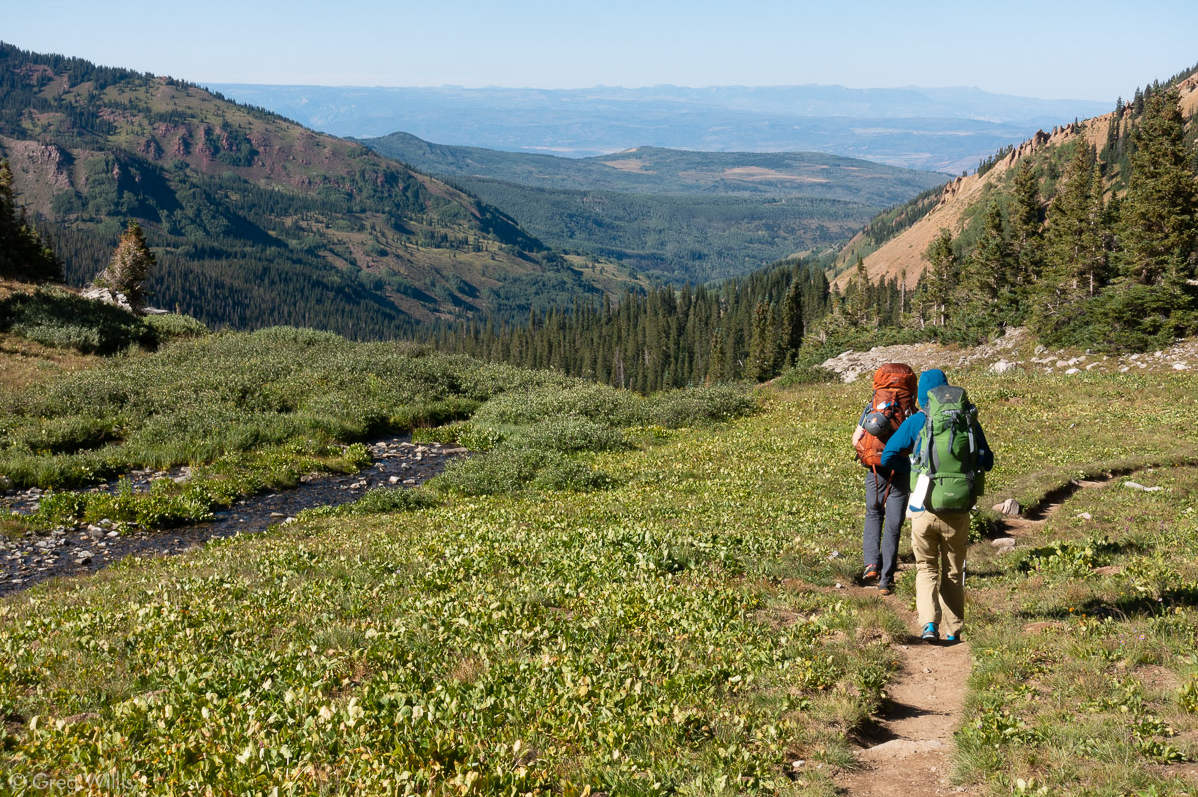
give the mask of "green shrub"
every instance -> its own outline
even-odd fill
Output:
[[[498,449],[487,454],[455,461],[441,474],[428,482],[430,488],[443,492],[467,495],[484,495],[516,492],[526,486],[536,475],[546,458],[546,454],[540,451],[524,449]]]
[[[548,457],[542,462],[541,467],[532,480],[532,486],[542,489],[565,490],[581,492],[607,488],[615,484],[615,480],[608,475],[591,467],[583,460],[557,455]]]
[[[202,322],[189,315],[168,313],[169,314],[149,315],[144,317],[143,321],[152,331],[159,345],[174,339],[206,336],[211,332]]]
[[[436,506],[441,503],[436,497],[426,491],[407,488],[376,488],[368,491],[356,502],[335,506],[325,506],[301,511],[300,519],[327,517],[344,517],[394,513],[412,511]]]
[[[751,413],[757,409],[757,401],[744,387],[733,385],[718,385],[716,386],[677,390],[654,395],[648,399],[646,418],[650,424],[673,428],[723,421]]]
[[[504,436],[512,446],[548,451],[570,452],[626,450],[631,446],[621,431],[586,419],[572,416],[564,416],[546,419],[530,427],[523,427]]]
[[[801,365],[788,368],[774,381],[775,386],[788,387],[807,384],[813,384],[836,383],[842,381],[840,376],[835,372],[818,365]]]

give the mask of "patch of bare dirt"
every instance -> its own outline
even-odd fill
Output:
[[[971,788],[951,783],[953,742],[952,735],[959,723],[971,664],[968,642],[956,645],[928,644],[913,638],[897,647],[902,659],[901,668],[886,690],[887,700],[882,713],[864,733],[857,754],[860,769],[841,774],[837,784],[846,794],[864,797],[891,797],[895,795],[952,795],[973,793]],[[907,619],[909,628],[915,628],[916,617],[896,602],[895,609]]]

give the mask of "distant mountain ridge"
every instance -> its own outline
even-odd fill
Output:
[[[621,191],[642,194],[683,194],[698,193],[731,196],[805,197],[849,201],[868,205],[885,206],[908,200],[913,194],[947,181],[951,175],[902,168],[817,152],[788,152],[768,153],[695,151],[645,146],[607,155],[577,158],[435,144],[400,131],[383,137],[361,140],[370,148],[426,172],[440,176],[485,178],[544,188]]]
[[[582,156],[612,153],[643,145],[705,151],[819,151],[907,167],[959,173],[1001,146],[1022,140],[1036,130],[1105,111],[1110,105],[1084,100],[1044,100],[993,94],[970,88],[851,89],[835,86],[727,87],[692,88],[665,86],[637,89],[602,87],[575,90],[281,86],[242,84],[212,84],[212,88],[237,99],[283,113],[314,128],[342,136],[378,137],[401,129],[426,140],[495,149]]]
[[[192,84],[59,56],[30,53],[0,42],[0,156],[10,160],[19,201],[44,218],[68,267],[68,277],[78,284],[98,272],[126,219],[140,220],[161,262],[150,286],[152,303],[185,311],[214,326],[252,327],[283,323],[331,329],[353,337],[393,337],[416,321],[487,311],[527,313],[528,305],[621,291],[633,281],[615,269],[571,264],[519,228],[509,217],[456,188],[376,154],[360,144],[313,132],[281,116],[230,102]]]
[[[744,274],[797,252],[837,245],[860,228],[879,208],[898,204],[949,179],[947,175],[905,169],[820,153],[740,153],[700,152],[644,147],[611,155],[580,159],[434,144],[403,132],[363,141],[374,150],[458,185],[514,218],[524,228],[551,246],[609,258],[673,283],[700,282]]]

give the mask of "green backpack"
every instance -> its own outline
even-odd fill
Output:
[[[976,438],[977,408],[971,403],[965,390],[960,387],[944,385],[929,390],[925,425],[914,448],[912,475],[912,490],[921,474],[928,474],[931,488],[923,498],[923,507],[931,510],[966,511],[973,507],[977,498],[984,493],[984,473],[978,464],[979,450]]]

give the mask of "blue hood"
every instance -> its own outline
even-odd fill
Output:
[[[937,387],[948,384],[945,374],[940,369],[930,369],[922,372],[919,378],[918,387],[918,399],[920,408],[926,408],[928,400],[928,392]]]

